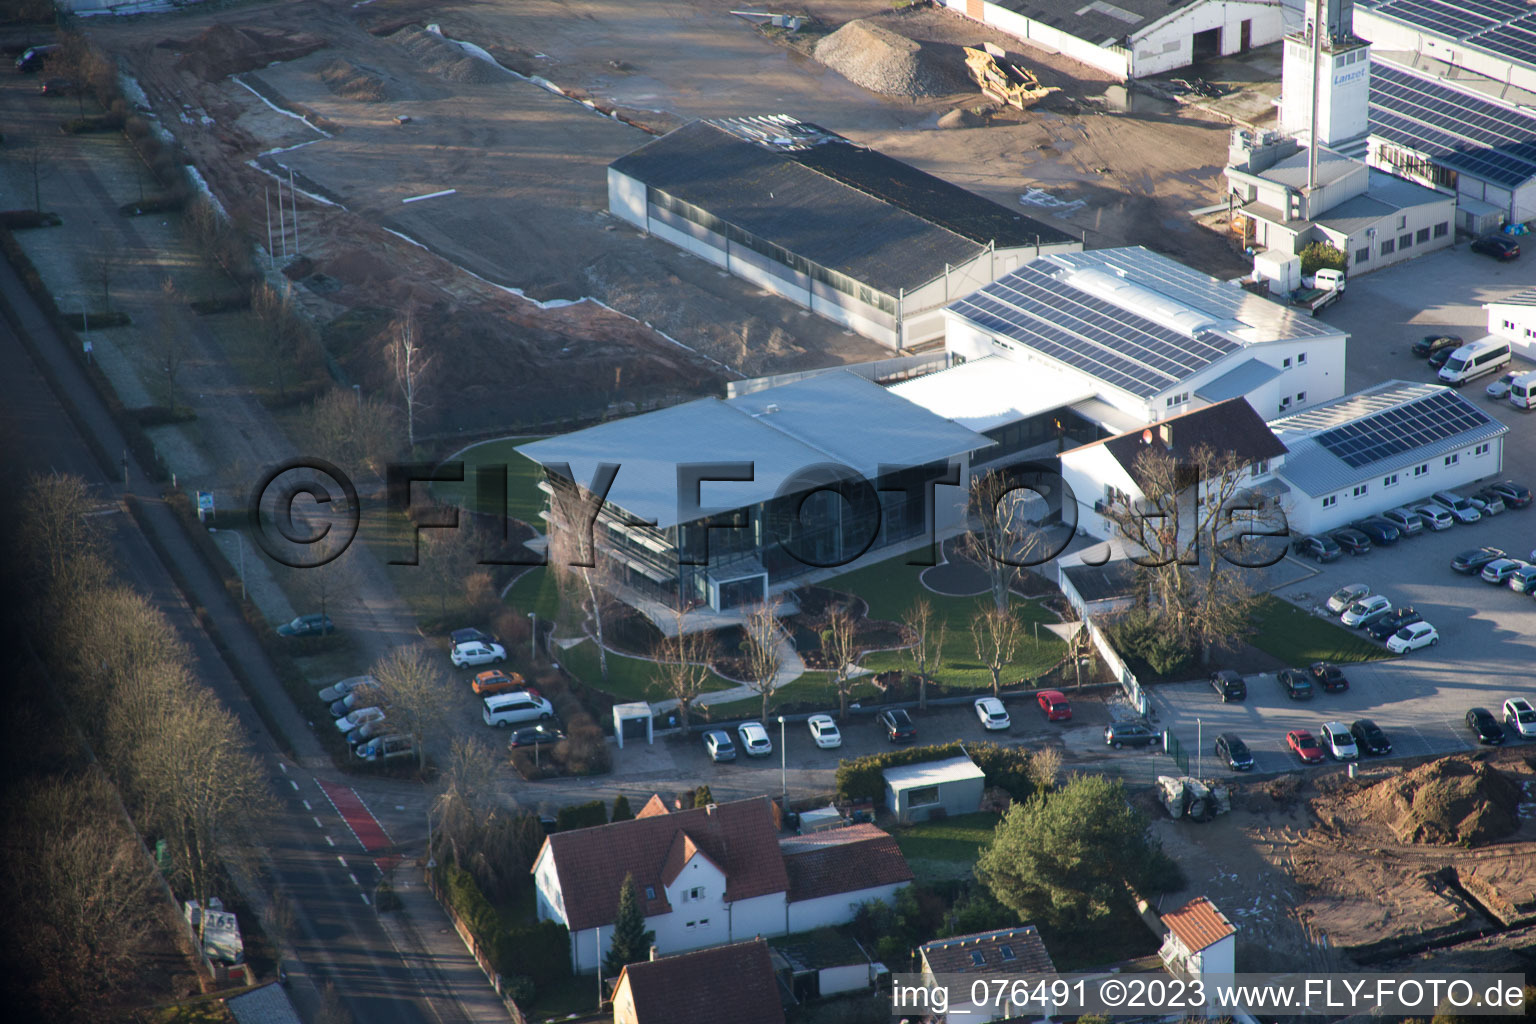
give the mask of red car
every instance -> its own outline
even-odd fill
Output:
[[[1323,761],[1325,756],[1322,747],[1312,734],[1306,730],[1291,730],[1286,735],[1287,745],[1305,763],[1318,763]]]
[[[1063,693],[1057,690],[1040,691],[1037,698],[1039,706],[1049,721],[1061,721],[1070,720],[1072,716],[1072,711],[1070,703]]]

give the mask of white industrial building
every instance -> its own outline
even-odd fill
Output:
[[[1444,386],[1393,380],[1269,424],[1288,452],[1276,472],[1289,489],[1282,502],[1292,532],[1300,534],[1325,532],[1394,507],[1423,503],[1434,491],[1454,489],[1501,472],[1503,439],[1509,430],[1457,391]]]
[[[1394,176],[1320,145],[1314,157],[1294,139],[1275,133],[1234,129],[1226,175],[1235,213],[1245,217],[1249,244],[1282,254],[1296,255],[1313,242],[1329,243],[1347,255],[1350,275],[1370,272],[1454,244],[1455,197]]]
[[[946,6],[984,24],[1065,55],[1122,79],[1138,78],[1181,68],[1201,60],[1240,52],[1280,40],[1284,31],[1284,6],[1277,0],[1094,0],[1085,4],[1044,0],[942,0]]]
[[[692,122],[613,162],[608,169],[610,212],[637,227],[895,350],[937,339],[943,333],[942,307],[1040,254],[1081,250],[1080,239],[816,126],[781,115]]]
[[[1520,84],[1536,74],[1536,14],[1530,5],[1510,0],[1479,0],[1475,5],[1448,0],[1386,0],[1357,8],[1351,0],[1326,0],[1318,48],[1317,139],[1321,144],[1403,178],[1456,196],[1457,228],[1475,235],[1536,217],[1536,94]],[[1306,5],[1304,30],[1286,37],[1279,129],[1301,139],[1311,139],[1314,38],[1314,5]]]
[[[1514,353],[1529,360],[1536,360],[1536,288],[1524,290],[1500,300],[1484,304],[1488,317],[1488,333],[1508,339]]]
[[[993,462],[1084,444],[1211,404],[1242,396],[1267,419],[1343,395],[1346,334],[1301,312],[1199,272],[1142,247],[1059,254],[1036,260],[947,308],[946,346],[955,367],[892,386],[893,393],[998,442],[977,457]]]

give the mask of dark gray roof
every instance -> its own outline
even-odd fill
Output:
[[[1100,441],[1132,479],[1139,478],[1138,461],[1144,451],[1170,454],[1176,462],[1194,464],[1197,452],[1203,448],[1218,454],[1235,453],[1246,465],[1286,455],[1287,448],[1245,398],[1234,398]],[[1165,444],[1164,433],[1170,438]]]
[[[1122,45],[1127,36],[1183,7],[1192,6],[1205,0],[1082,0],[993,0],[1001,7],[1098,45]]]
[[[1083,601],[1090,603],[1105,600],[1132,597],[1136,595],[1136,565],[1127,559],[1121,559],[1098,565],[1080,564],[1062,567],[1060,572],[1068,579]]]
[[[977,256],[992,240],[1000,248],[1073,243],[1072,236],[816,126],[783,118],[739,119],[772,125],[786,133],[779,139],[753,133],[764,141],[750,141],[737,121],[694,121],[613,162],[609,167],[802,258],[891,294],[923,285],[941,275],[946,264],[960,264]]]

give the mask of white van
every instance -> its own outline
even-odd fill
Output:
[[[1531,371],[1519,375],[1510,382],[1510,388],[1508,398],[1512,405],[1522,409],[1529,410],[1536,406],[1536,371]]]
[[[1488,373],[1496,372],[1510,362],[1512,354],[1509,342],[1501,338],[1491,336],[1460,347],[1453,352],[1439,372],[1439,381],[1458,387],[1466,382]]]
[[[528,722],[551,719],[554,715],[553,707],[547,699],[524,691],[495,695],[484,698],[483,720],[488,725],[502,727]]]

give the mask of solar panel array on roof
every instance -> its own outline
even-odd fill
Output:
[[[949,307],[983,328],[1020,343],[1139,397],[1155,396],[1238,347],[1237,341],[1209,331],[1192,338],[1071,286],[1031,264],[999,280]]]
[[[1504,58],[1536,67],[1536,7],[1522,0],[1382,0],[1367,6],[1378,14],[1418,28],[1472,45]]]
[[[1420,400],[1383,411],[1317,435],[1317,442],[1352,468],[1360,468],[1404,452],[1425,447],[1490,422],[1488,416],[1453,392],[1440,391]]]
[[[1536,175],[1536,117],[1468,94],[1378,59],[1372,63],[1370,90],[1370,123],[1372,133],[1418,152],[1444,165],[1499,185],[1516,188]]]

